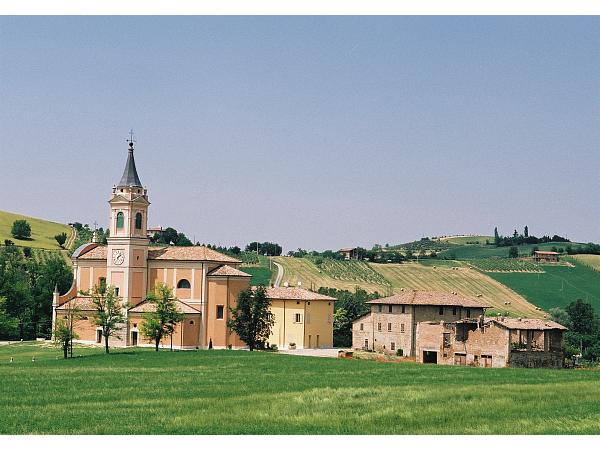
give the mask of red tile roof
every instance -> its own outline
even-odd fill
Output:
[[[198,246],[182,247],[170,246],[168,247],[150,247],[148,251],[148,260],[155,260],[195,261],[213,261],[218,262],[239,264],[242,261],[203,246]],[[99,245],[77,256],[78,259],[107,260],[107,246]]]
[[[251,277],[252,275],[227,265],[222,265],[208,273],[208,276],[230,276],[247,277]]]
[[[156,309],[154,302],[145,301],[130,309],[129,308],[129,312],[140,313],[154,312]],[[180,312],[187,314],[200,314],[201,311],[191,306],[190,305],[179,300],[176,300],[176,303]]]
[[[501,318],[492,318],[486,319],[486,322],[494,322],[500,326],[511,329],[546,330],[551,329],[567,330],[567,328],[556,322],[550,320],[544,319],[522,318],[510,318],[505,317]]]
[[[409,291],[388,297],[372,300],[366,303],[375,304],[390,304],[423,305],[448,306],[456,306],[471,307],[488,308],[489,306],[457,294],[440,292],[418,291]]]
[[[97,310],[90,296],[78,296],[62,304],[61,306],[57,307],[57,310],[63,311],[72,308],[76,308],[82,311],[88,311]]]
[[[312,300],[335,301],[337,300],[332,297],[320,294],[304,289],[296,287],[271,287],[266,289],[267,297],[271,299],[296,300]]]

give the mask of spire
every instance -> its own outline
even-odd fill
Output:
[[[118,185],[120,187],[124,186],[128,186],[143,187],[137,173],[133,152],[134,150],[134,145],[133,136],[129,142],[128,157],[124,171],[121,179]]]

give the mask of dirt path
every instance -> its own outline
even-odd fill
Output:
[[[274,264],[277,266],[278,272],[276,279],[274,283],[274,287],[279,287],[284,273],[284,269],[282,265],[274,261],[273,260],[273,264]]]

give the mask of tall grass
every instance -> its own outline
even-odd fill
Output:
[[[0,433],[133,434],[307,434],[371,433],[376,434],[458,434],[600,433],[600,371],[584,371],[533,369],[492,369],[383,363],[371,361],[303,357],[242,351],[155,352],[143,350],[122,350],[106,356],[98,349],[76,349],[74,353],[84,356],[70,360],[55,359],[61,352],[57,349],[28,344],[0,346]]]

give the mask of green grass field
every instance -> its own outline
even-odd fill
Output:
[[[27,343],[0,347],[0,433],[6,434],[600,434],[600,372],[579,370],[515,369],[491,369],[319,358],[241,351],[155,352],[141,349],[115,350],[108,357],[99,349],[75,348],[75,354],[84,356],[70,360],[55,359],[61,354],[58,349]]]
[[[488,273],[489,276],[509,287],[520,294],[531,302],[546,310],[555,307],[563,308],[573,301],[579,299],[587,301],[593,305],[596,312],[600,312],[600,273],[572,258],[566,257],[562,259],[573,263],[574,267],[547,264],[543,266],[545,273]]]
[[[70,237],[73,233],[73,229],[66,225],[26,216],[3,211],[0,211],[0,241],[3,245],[5,239],[12,240],[15,245],[26,247],[55,250],[59,250],[60,248],[54,237],[57,234],[64,232]],[[31,238],[27,240],[19,240],[12,237],[11,232],[12,225],[15,220],[20,220],[25,219],[30,224],[32,233]]]
[[[474,236],[456,236],[441,238],[438,240],[444,242],[451,244],[464,245],[476,245],[478,244],[485,245],[486,241],[494,242],[494,236],[476,235]]]
[[[525,272],[542,273],[544,270],[544,266],[531,261],[532,260],[525,260],[513,258],[486,258],[484,259],[475,259],[469,262],[469,264],[484,272]]]

